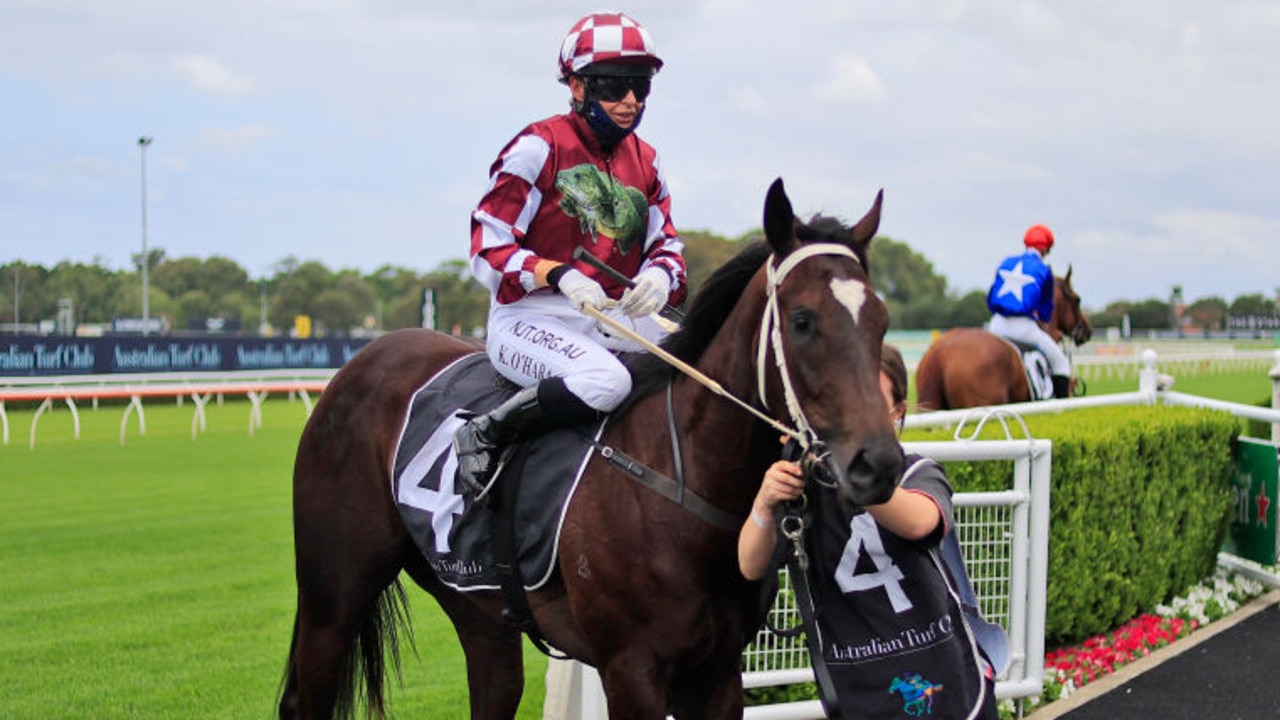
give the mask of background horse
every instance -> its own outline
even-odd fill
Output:
[[[395,641],[407,610],[401,570],[434,596],[453,623],[465,653],[472,718],[513,718],[523,689],[521,632],[503,619],[500,591],[456,592],[436,577],[403,525],[390,491],[392,456],[410,397],[434,373],[477,346],[429,330],[391,332],[365,347],[335,375],[303,431],[294,468],[294,493],[297,611],[278,715],[283,719],[349,716],[360,694],[370,715],[384,715],[384,656],[398,664]],[[759,625],[759,587],[741,577],[736,560],[737,527],[716,526],[635,481],[596,455],[589,461],[565,514],[555,577],[527,596],[541,633],[553,646],[599,669],[612,718],[741,718],[741,650]],[[698,295],[682,329],[663,344],[672,354],[718,381],[726,392],[790,424],[788,383],[801,415],[824,445],[842,497],[859,505],[885,501],[901,472],[901,453],[878,386],[879,357],[888,311],[869,286],[866,249],[878,226],[881,197],[852,229],[826,217],[798,223],[779,179],[769,190],[764,211],[766,242],[753,244],[715,273]],[[742,522],[746,518],[766,467],[779,455],[778,430],[646,355],[633,368],[636,381],[625,410],[616,412],[601,440],[671,478],[682,472],[690,491]],[[757,346],[778,345],[757,377]],[[681,458],[673,458],[672,434],[679,438]],[[782,280],[773,277],[780,264],[790,267]]]
[[[916,372],[917,404],[921,411],[953,409],[1024,402],[1032,399],[1020,350],[1009,342],[985,330],[974,328],[956,328],[945,333],[930,345],[920,362]],[[1068,335],[1077,346],[1089,341],[1092,333],[1091,327],[1080,306],[1080,299],[1071,286],[1072,269],[1069,265],[1067,276],[1054,279],[1054,311],[1048,330],[1055,342]]]

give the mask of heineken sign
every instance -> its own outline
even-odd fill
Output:
[[[1278,497],[1280,493],[1280,449],[1276,444],[1252,438],[1240,437],[1236,451],[1236,469],[1232,484],[1233,512],[1225,550],[1241,557],[1265,565],[1277,564],[1280,547],[1280,529],[1277,522],[1280,512]]]

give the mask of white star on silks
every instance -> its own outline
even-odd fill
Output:
[[[1023,289],[1028,285],[1035,283],[1035,278],[1023,272],[1023,263],[1019,260],[1012,270],[999,269],[998,273],[1002,281],[1001,287],[998,292],[997,297],[1007,294],[1013,294],[1020,302],[1023,298]]]

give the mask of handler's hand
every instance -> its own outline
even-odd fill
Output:
[[[781,460],[774,463],[766,472],[760,489],[757,495],[755,506],[772,509],[779,503],[796,499],[800,497],[804,489],[804,481],[801,467],[795,463],[789,461]]]

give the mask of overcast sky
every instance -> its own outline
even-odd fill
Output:
[[[760,225],[765,190],[780,175],[798,212],[859,218],[880,187],[886,192],[881,234],[912,246],[959,292],[986,288],[1001,257],[1019,248],[1030,223],[1047,223],[1059,240],[1050,260],[1060,274],[1068,267],[1087,308],[1119,299],[1167,298],[1176,283],[1188,298],[1276,292],[1280,284],[1280,7],[1274,0],[893,0],[636,0],[620,8],[648,27],[667,65],[657,78],[640,133],[659,149],[672,190],[676,226],[735,237]],[[386,263],[425,271],[467,254],[469,214],[485,187],[489,165],[505,143],[528,122],[565,111],[568,91],[554,80],[559,41],[578,16],[608,6],[544,0],[112,0],[0,0],[0,265],[16,259],[47,265],[66,259],[124,269],[141,247],[141,135],[155,138],[146,152],[147,243],[174,257],[225,255],[261,278],[286,256],[369,272]]]

